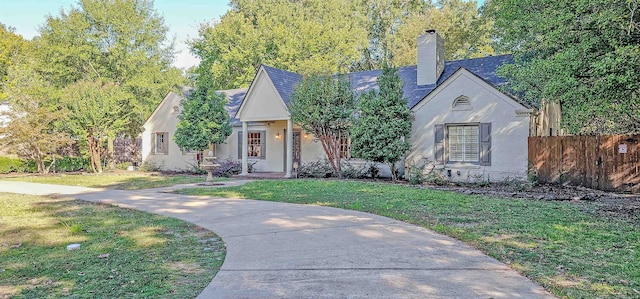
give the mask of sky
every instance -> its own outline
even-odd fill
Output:
[[[228,0],[154,0],[154,6],[157,12],[165,18],[165,24],[169,29],[168,38],[175,38],[175,50],[178,52],[174,60],[174,66],[181,68],[187,68],[199,64],[198,59],[191,54],[186,43],[188,39],[198,37],[198,28],[201,23],[220,18],[228,9]],[[77,0],[0,0],[0,23],[15,28],[15,32],[27,39],[31,39],[38,34],[38,27],[44,24],[48,15],[58,16],[61,9],[68,11],[71,6],[76,6]]]
[[[157,12],[164,17],[165,23],[169,28],[168,38],[175,37],[176,55],[174,62],[174,66],[185,69],[198,64],[199,60],[191,54],[186,40],[198,37],[198,27],[203,22],[209,22],[215,19],[219,19],[228,9],[228,0],[155,0],[154,5]],[[38,27],[45,23],[47,15],[58,16],[61,9],[68,10],[72,6],[76,6],[77,0],[0,0],[0,23],[16,28],[16,33],[27,39],[31,39],[38,34]],[[478,0],[479,7],[486,0]]]

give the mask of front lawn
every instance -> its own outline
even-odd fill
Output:
[[[196,176],[188,175],[160,175],[149,173],[126,172],[124,173],[113,173],[91,174],[87,173],[73,174],[32,175],[28,176],[22,175],[6,176],[1,180],[23,181],[27,182],[53,184],[90,187],[97,188],[106,188],[126,190],[133,190],[171,186],[178,184],[203,183],[207,175]],[[215,178],[216,181],[227,180],[226,178]]]
[[[493,198],[395,185],[363,182],[327,180],[285,180],[281,181],[257,181],[238,187],[214,189],[208,188],[183,189],[177,192],[184,194],[221,196],[329,206],[368,212],[420,225],[463,241],[509,265],[514,269],[533,279],[558,296],[570,298],[640,298],[640,224],[634,221],[608,217],[595,213],[597,203]]]
[[[226,251],[223,241],[212,232],[180,220],[112,206],[96,204],[64,198],[55,199],[46,197],[0,193],[0,298],[16,297],[23,298],[195,298],[213,278],[222,264]],[[81,244],[80,249],[68,251],[66,246],[75,243]]]

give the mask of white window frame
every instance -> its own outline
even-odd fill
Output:
[[[461,163],[476,164],[480,164],[480,128],[478,124],[452,124],[447,126],[446,150],[447,152],[447,163],[454,164]]]

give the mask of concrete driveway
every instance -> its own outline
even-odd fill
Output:
[[[129,191],[105,190],[66,186],[0,181],[0,192],[48,195],[68,195],[83,200],[112,204],[178,218],[212,230],[223,239],[227,247],[227,255],[221,270],[197,298],[555,298],[541,287],[494,259],[458,241],[423,228],[391,219],[370,214],[325,207],[236,199],[176,195],[166,192],[169,188]],[[225,183],[229,185],[242,184],[238,181]]]

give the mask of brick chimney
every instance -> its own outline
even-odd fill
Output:
[[[417,65],[417,85],[426,85],[435,84],[444,70],[444,39],[434,30],[427,30],[426,33],[417,37],[418,64]]]

